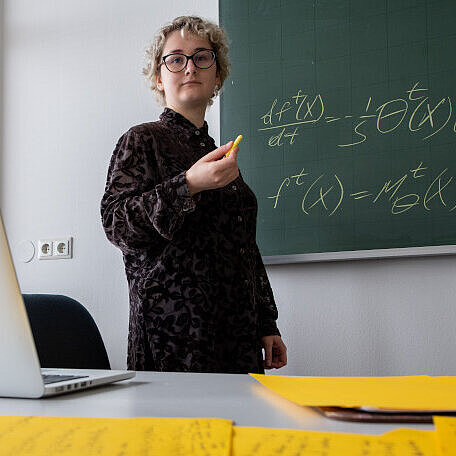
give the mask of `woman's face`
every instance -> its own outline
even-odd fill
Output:
[[[190,109],[203,106],[206,107],[209,100],[213,95],[215,86],[220,84],[220,79],[217,74],[217,67],[215,62],[210,68],[202,69],[196,67],[191,59],[189,59],[187,65],[182,71],[175,73],[169,71],[164,64],[161,65],[159,73],[157,76],[157,85],[160,90],[164,90],[166,99],[167,106],[179,108]],[[173,53],[182,53],[189,56],[192,55],[200,49],[213,49],[209,41],[192,34],[186,34],[184,39],[180,30],[176,30],[168,35],[164,45],[163,56]]]

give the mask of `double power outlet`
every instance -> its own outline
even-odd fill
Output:
[[[69,236],[68,238],[42,239],[38,241],[38,259],[42,260],[46,259],[65,259],[72,258],[73,238]]]

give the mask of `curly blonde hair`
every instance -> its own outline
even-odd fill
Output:
[[[229,73],[230,64],[228,56],[229,42],[226,32],[220,27],[213,23],[196,16],[181,16],[176,18],[170,23],[162,27],[156,34],[152,43],[146,50],[146,65],[143,69],[143,73],[149,83],[151,90],[154,91],[158,102],[164,106],[166,102],[164,90],[159,90],[157,84],[157,76],[160,70],[161,60],[165,42],[169,34],[176,30],[180,30],[183,36],[187,32],[208,40],[216,54],[216,59],[217,73],[220,79],[220,86],[216,86],[212,98],[208,101],[208,105],[213,104],[213,98],[217,96],[221,89]]]

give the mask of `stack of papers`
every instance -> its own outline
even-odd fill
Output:
[[[362,408],[375,408],[384,410],[421,412],[456,411],[456,377],[409,376],[391,377],[292,377],[250,374],[254,378],[269,389],[293,402],[304,406]]]

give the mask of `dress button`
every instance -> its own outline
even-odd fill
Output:
[[[238,216],[238,221],[241,222],[242,222],[243,219],[242,216]]]
[[[233,191],[236,191],[237,190],[237,186],[236,185],[232,185],[232,187],[231,187]]]
[[[195,135],[199,136],[200,135],[200,131],[198,130],[196,130],[195,133]]]
[[[204,141],[203,143],[202,141],[200,144],[201,147],[204,147],[205,145]]]

